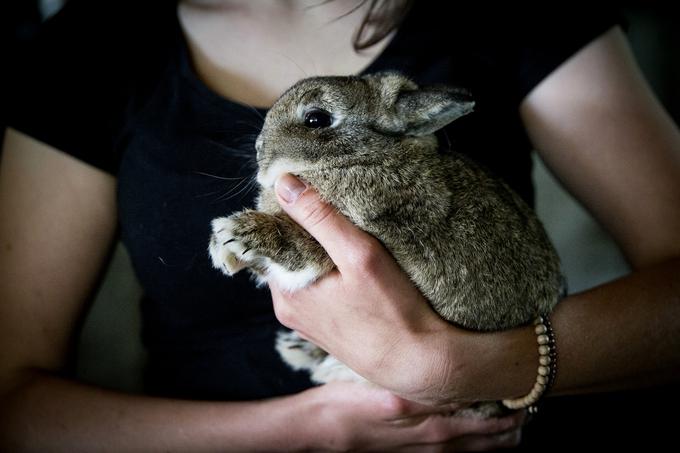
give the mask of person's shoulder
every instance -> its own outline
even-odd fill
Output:
[[[172,29],[172,9],[155,1],[134,2],[130,0],[119,0],[115,2],[95,2],[88,0],[70,0],[59,12],[44,23],[35,37],[16,53],[16,57],[7,65],[8,81],[2,88],[7,125],[66,153],[82,159],[108,171],[115,172],[117,158],[112,150],[112,146],[127,120],[128,107],[147,92],[167,63]]]
[[[413,2],[405,27],[409,36],[423,48],[422,52],[436,53],[451,56],[460,64],[473,65],[471,70],[485,72],[486,75],[511,89],[513,98],[518,102],[545,77],[582,48],[615,26],[627,27],[626,18],[619,9],[605,5],[591,5],[586,12],[577,6],[564,4],[560,6],[535,4],[468,2],[459,4],[449,10],[430,2]]]
[[[75,59],[83,59],[89,64],[104,64],[114,62],[116,57],[136,58],[150,50],[155,45],[160,45],[171,29],[170,22],[172,10],[168,1],[163,5],[156,1],[135,2],[130,0],[119,0],[115,2],[94,2],[87,0],[70,0],[60,11],[44,23],[34,40],[30,42],[25,50],[33,58],[70,58],[73,64]]]
[[[529,4],[472,2],[462,2],[451,8],[445,8],[437,3],[413,1],[410,7],[406,21],[413,29],[427,30],[431,33],[449,37],[448,41],[458,39],[466,45],[473,45],[479,42],[500,48],[520,45],[541,44],[541,38],[548,38],[547,44],[552,44],[557,41],[565,41],[599,32],[605,27],[617,24],[626,25],[626,19],[619,9],[603,4],[590,5],[587,12],[577,6]]]

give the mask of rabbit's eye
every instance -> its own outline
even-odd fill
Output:
[[[319,128],[325,128],[331,126],[333,120],[330,114],[323,110],[318,109],[314,109],[305,113],[304,120],[304,124],[306,127],[314,129]]]

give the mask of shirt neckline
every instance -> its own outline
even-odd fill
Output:
[[[211,99],[227,108],[231,108],[236,107],[250,111],[254,110],[263,115],[268,111],[270,107],[258,107],[247,104],[222,95],[211,88],[205,83],[195,71],[191,60],[189,47],[179,19],[179,2],[173,12],[173,25],[177,42],[177,54],[180,72],[183,77],[187,81],[204,96]],[[373,73],[383,68],[383,63],[393,51],[397,44],[402,38],[404,25],[408,21],[409,12],[395,31],[389,42],[381,52],[367,65],[360,71],[354,74],[360,76]]]

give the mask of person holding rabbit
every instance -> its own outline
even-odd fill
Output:
[[[466,451],[518,446],[526,414],[522,408],[494,417],[465,417],[465,409],[479,401],[513,401],[527,394],[537,379],[536,328],[528,325],[493,333],[462,329],[440,317],[385,245],[320,197],[316,189],[287,166],[268,181],[272,202],[316,242],[334,264],[327,275],[295,292],[274,283],[260,288],[243,272],[225,278],[206,251],[214,220],[255,206],[256,141],[268,109],[291,87],[308,76],[369,76],[395,70],[420,87],[442,84],[464,88],[474,95],[475,110],[446,125],[436,138],[442,154],[450,148],[502,180],[528,207],[533,203],[529,154],[534,147],[573,194],[579,198],[615,237],[634,269],[628,277],[561,300],[550,314],[558,365],[548,395],[593,392],[672,382],[679,373],[680,173],[680,133],[639,75],[615,15],[572,11],[537,22],[519,12],[460,5],[451,16],[424,2],[182,0],[178,2],[118,2],[110,7],[72,0],[44,29],[21,61],[15,63],[4,109],[7,122],[0,172],[0,435],[2,450],[224,451]],[[72,341],[111,244],[118,234],[128,249],[146,296],[141,302],[148,359],[145,394],[133,395],[89,386],[74,379],[71,365]],[[283,323],[376,385],[338,381],[314,387],[307,373],[290,369],[273,346]],[[550,434],[548,424],[569,418],[545,412],[535,422]],[[308,121],[330,127],[323,114]]]

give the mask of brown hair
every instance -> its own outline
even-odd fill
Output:
[[[363,6],[368,1],[370,2],[368,10],[355,34],[353,41],[354,50],[358,51],[366,49],[379,42],[399,27],[406,16],[414,1],[412,0],[362,0],[356,8]]]

